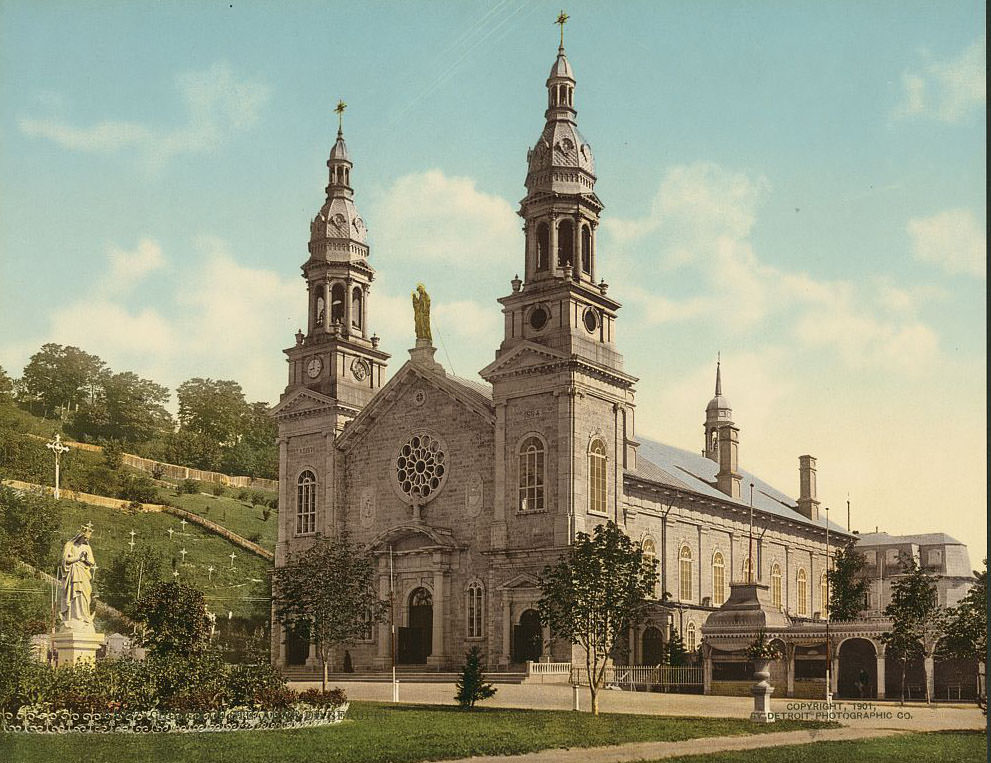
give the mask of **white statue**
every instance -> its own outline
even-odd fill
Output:
[[[94,632],[92,608],[92,578],[96,563],[89,541],[93,528],[89,523],[82,527],[78,534],[64,545],[58,573],[58,594],[59,614],[63,625],[63,629],[76,632]]]

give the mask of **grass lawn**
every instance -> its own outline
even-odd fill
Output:
[[[452,706],[398,706],[364,702],[352,704],[347,721],[337,726],[302,730],[144,736],[81,735],[48,736],[0,735],[0,759],[43,763],[56,760],[125,762],[132,761],[205,761],[307,763],[322,761],[351,761],[363,763],[438,760],[481,755],[515,754],[551,748],[575,748],[643,741],[676,741],[708,736],[755,733],[830,726],[786,720],[770,727],[734,719],[703,719],[604,714],[596,718],[586,713],[482,708],[468,714]]]
[[[764,748],[759,750],[741,751],[663,759],[655,763],[768,763],[788,763],[814,759],[815,763],[846,763],[850,761],[869,761],[873,763],[906,763],[910,761],[925,761],[929,763],[963,763],[987,760],[987,736],[982,732],[947,731],[941,732],[907,734],[875,739],[829,742]]]
[[[179,573],[179,581],[189,584],[204,592],[208,607],[219,615],[231,611],[237,616],[265,621],[269,611],[269,562],[188,521],[184,528],[179,518],[165,513],[132,513],[62,500],[62,528],[59,537],[66,539],[73,537],[82,523],[93,522],[94,532],[91,542],[98,564],[107,568],[115,555],[129,552],[130,532],[134,531],[136,548],[151,545],[160,550]],[[235,553],[235,570],[231,570],[231,551]],[[99,570],[94,583],[99,594]],[[183,561],[182,548],[188,551]],[[214,566],[212,573],[207,569]]]
[[[241,501],[228,495],[217,496],[200,493],[176,495],[175,491],[159,486],[159,496],[177,507],[203,517],[247,539],[257,543],[268,551],[274,551],[278,532],[278,511],[272,509],[266,521],[263,507],[246,505],[247,501]],[[251,491],[264,494],[267,499],[278,495],[269,491]],[[232,489],[237,495],[237,489],[227,488],[229,493]]]

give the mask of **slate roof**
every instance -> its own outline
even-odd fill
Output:
[[[944,533],[934,533],[910,535],[902,535],[894,536],[884,532],[864,533],[859,535],[858,547],[862,548],[866,546],[903,544],[912,544],[921,546],[938,545],[964,545],[962,542]]]
[[[741,499],[733,499],[716,488],[717,463],[698,453],[689,451],[641,437],[637,460],[637,468],[626,472],[630,476],[650,482],[749,507],[749,484],[754,483],[754,509],[790,520],[825,529],[826,523],[824,518],[814,521],[800,514],[795,500],[744,469],[738,470],[741,475]],[[831,531],[848,534],[844,528],[830,521],[829,526]]]

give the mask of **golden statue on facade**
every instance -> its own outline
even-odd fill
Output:
[[[415,333],[417,341],[424,340],[429,343],[432,339],[430,325],[430,299],[422,283],[417,283],[416,291],[411,292],[411,296],[414,314],[414,319]]]

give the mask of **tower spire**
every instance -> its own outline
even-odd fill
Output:
[[[334,110],[334,111],[338,116],[339,121],[338,134],[338,138],[342,138],[342,120],[343,114],[346,109],[348,105],[340,99],[339,100]]]
[[[563,42],[564,26],[570,18],[563,9],[562,9],[554,23],[560,26],[560,43],[559,50],[563,52],[564,47]]]
[[[717,365],[714,396],[718,397],[722,395],[721,384],[720,362],[721,363],[720,353],[717,353]]]

